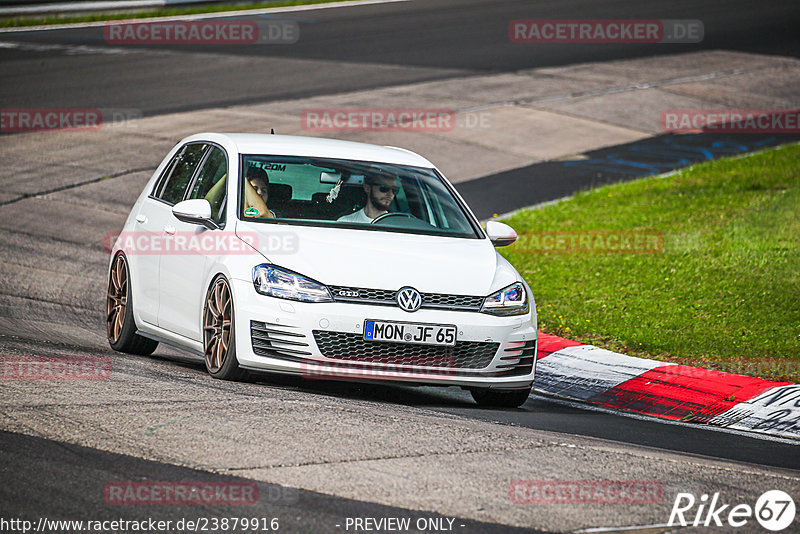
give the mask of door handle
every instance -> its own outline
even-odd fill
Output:
[[[147,218],[144,214],[140,214],[136,216],[136,221],[143,224],[147,222]]]
[[[165,226],[164,229],[165,233],[172,235],[175,234],[176,230],[176,228],[172,226]]]

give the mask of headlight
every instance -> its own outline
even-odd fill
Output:
[[[521,315],[529,312],[529,303],[525,288],[522,283],[517,282],[485,298],[480,312],[502,316]]]
[[[253,281],[256,291],[261,294],[279,298],[307,302],[329,302],[334,301],[327,287],[315,281],[293,272],[268,264],[262,264],[255,267],[253,271]]]

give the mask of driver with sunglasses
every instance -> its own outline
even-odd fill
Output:
[[[365,207],[357,211],[339,218],[338,221],[345,222],[370,224],[376,218],[388,212],[390,206],[399,190],[399,186],[395,177],[383,174],[365,177],[364,189],[367,197],[367,202]]]

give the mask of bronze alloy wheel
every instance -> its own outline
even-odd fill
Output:
[[[106,311],[107,335],[108,339],[111,344],[115,344],[119,341],[124,325],[128,300],[128,272],[125,257],[120,253],[115,259],[110,271]]]
[[[109,274],[109,282],[107,291],[106,312],[107,338],[112,349],[121,352],[140,355],[149,355],[157,348],[158,342],[139,334],[133,315],[133,305],[129,266],[126,257],[122,252],[118,252],[111,263]]]
[[[212,375],[220,372],[226,362],[230,352],[232,331],[233,313],[233,305],[231,297],[230,287],[225,279],[220,276],[214,283],[207,295],[203,321],[204,329],[204,352],[207,368]]]

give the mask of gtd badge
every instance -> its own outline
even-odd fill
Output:
[[[356,298],[360,295],[358,291],[343,290],[339,290],[337,293],[339,296]]]
[[[422,303],[422,298],[420,293],[416,289],[409,287],[403,287],[397,292],[396,300],[400,308],[408,312],[413,312],[419,309]]]

